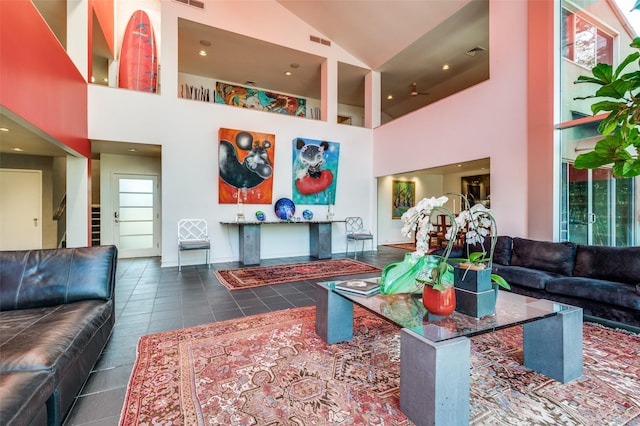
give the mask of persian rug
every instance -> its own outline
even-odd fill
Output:
[[[159,424],[184,425],[413,425],[399,410],[399,355],[400,337],[398,328],[357,306],[354,311],[354,339],[350,342],[328,345],[315,335],[315,307],[305,307],[144,336],[138,341],[138,355],[129,382],[120,420],[120,426]],[[516,327],[482,335],[472,338],[471,362],[470,425],[638,425],[640,421],[640,336],[616,331],[592,324],[584,324],[584,369],[582,378],[563,384],[523,367],[522,328]]]
[[[402,249],[409,251],[415,251],[416,249],[415,243],[397,243],[393,244],[384,244],[384,246]]]
[[[328,260],[268,266],[249,267],[214,271],[215,276],[223,285],[231,290],[250,288],[269,285],[329,278],[357,274],[380,272],[381,269],[353,259],[334,259]]]

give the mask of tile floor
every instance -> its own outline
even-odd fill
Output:
[[[135,359],[138,338],[143,335],[295,307],[314,305],[315,284],[311,281],[231,291],[220,284],[212,272],[213,269],[224,269],[241,267],[238,262],[212,264],[212,270],[203,265],[182,267],[182,272],[178,272],[177,267],[161,268],[159,258],[142,258],[137,259],[122,259],[118,261],[115,296],[116,306],[116,321],[111,338],[77,399],[64,425],[112,426],[118,423],[128,381]],[[406,251],[380,245],[377,250],[358,255],[358,260],[380,267],[403,258]],[[308,257],[289,258],[264,260],[262,264],[277,264],[310,261]],[[363,273],[362,277],[375,275]],[[345,256],[334,255],[334,259]]]

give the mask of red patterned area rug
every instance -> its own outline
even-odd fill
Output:
[[[409,251],[415,251],[416,249],[415,243],[397,243],[393,244],[384,244],[384,246],[402,249]]]
[[[189,425],[412,425],[399,410],[399,329],[360,308],[354,311],[354,339],[350,342],[327,345],[314,332],[315,308],[305,307],[145,336],[138,342],[138,355],[129,383],[120,421],[121,426],[160,424]],[[590,324],[584,324],[584,375],[565,385],[522,367],[522,335],[520,326],[472,338],[471,381],[471,424],[478,425],[637,425],[640,421],[640,336],[615,331]]]
[[[381,269],[356,260],[348,259],[335,259],[329,260],[267,266],[262,266],[213,271],[215,275],[224,286],[232,290],[303,281],[322,279],[357,274],[380,272]]]

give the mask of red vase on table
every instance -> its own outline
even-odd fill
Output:
[[[454,311],[456,306],[455,291],[454,287],[447,288],[444,290],[434,290],[431,286],[425,285],[423,291],[423,304],[429,313],[440,316],[448,316]]]

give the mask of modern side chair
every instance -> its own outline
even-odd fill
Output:
[[[364,250],[365,240],[371,240],[371,248],[373,251],[373,234],[369,231],[364,229],[363,220],[361,217],[345,217],[346,233],[346,240],[347,244],[346,251],[347,258],[349,251],[349,243],[354,242],[354,259],[357,259],[357,242],[362,240],[361,254]]]
[[[181,255],[182,251],[199,250],[206,250],[206,263],[209,269],[210,265],[210,253],[211,245],[208,234],[208,229],[206,220],[202,219],[181,219],[178,223],[178,268],[181,272]]]

